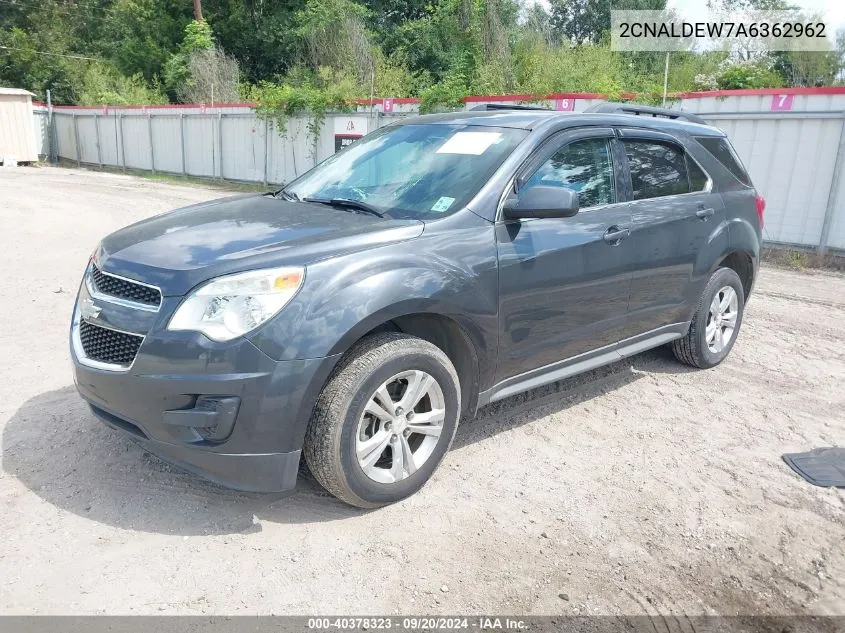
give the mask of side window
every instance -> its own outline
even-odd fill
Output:
[[[686,193],[691,191],[690,183],[691,179],[687,167],[687,158],[683,150],[672,144],[646,140],[623,140],[631,174],[634,199],[639,200]],[[700,182],[703,177],[706,184],[706,176],[700,173],[691,178]],[[697,186],[691,190],[700,190]],[[696,165],[697,172],[701,171]]]
[[[729,142],[725,137],[696,137],[696,140],[703,146],[724,166],[742,183],[749,187],[752,186],[750,178],[748,174]]]
[[[689,177],[691,191],[694,192],[702,191],[706,188],[709,178],[696,161],[687,155],[686,160]]]
[[[579,206],[584,208],[613,203],[616,199],[612,162],[608,140],[603,138],[592,138],[572,142],[560,149],[538,168],[522,187],[523,190],[530,187],[540,185],[566,188],[576,191],[579,195]]]

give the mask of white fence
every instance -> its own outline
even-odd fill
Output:
[[[358,113],[329,115],[315,140],[308,134],[308,119],[290,118],[282,135],[247,106],[204,107],[94,108],[54,108],[50,125],[46,108],[36,108],[42,154],[83,164],[279,185],[289,182],[335,152],[339,140],[352,124],[355,134],[371,132],[396,117],[414,116],[417,106],[406,102],[385,114],[380,103],[374,106],[360,106]],[[822,94],[809,89],[800,95],[705,93],[673,103],[673,107],[696,113],[727,132],[760,192],[767,199],[765,238],[767,242],[845,251],[845,90],[822,89]],[[580,111],[599,100],[596,95],[573,95],[570,101],[549,99],[548,106]],[[493,97],[468,102],[467,106],[516,101],[514,97]]]
[[[47,124],[48,113],[41,111],[41,154],[75,161],[79,164],[105,166],[225,180],[285,184],[335,152],[333,117],[329,116],[316,140],[308,132],[308,120],[301,118],[288,119],[284,135],[277,134],[273,124],[259,118],[248,108],[227,108],[222,110],[176,112],[165,110],[144,113],[120,110],[101,112],[57,109],[53,110],[53,126]],[[374,114],[353,116],[356,121],[363,119],[365,131],[371,131],[382,125],[390,115]],[[53,139],[49,139],[51,127]]]

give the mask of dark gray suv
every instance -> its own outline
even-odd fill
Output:
[[[704,369],[722,362],[736,340],[757,270],[764,205],[723,133],[691,116],[645,108],[603,105],[600,112],[573,114],[526,110],[465,112],[406,119],[370,134],[275,193],[238,196],[196,205],[145,220],[106,237],[93,253],[79,291],[70,336],[76,384],[94,413],[153,453],[226,486],[253,491],[282,491],[294,488],[302,453],[318,482],[344,502],[374,508],[409,496],[427,481],[448,450],[461,415],[472,415],[484,404],[668,343],[680,361]]]

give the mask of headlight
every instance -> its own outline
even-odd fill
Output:
[[[304,278],[304,268],[288,268],[265,269],[223,276],[206,283],[188,296],[173,315],[168,326],[168,330],[188,330],[201,332],[214,341],[227,341],[251,331],[278,313],[293,297],[300,287]]]

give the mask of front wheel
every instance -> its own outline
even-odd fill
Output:
[[[362,339],[341,361],[332,374],[317,401],[306,435],[304,453],[309,468],[319,483],[337,498],[351,505],[364,508],[375,508],[401,500],[414,493],[425,484],[447,452],[457,428],[460,409],[460,388],[457,374],[450,360],[438,347],[421,339],[399,333],[384,333]]]
[[[709,368],[718,364],[727,357],[738,335],[742,321],[744,309],[744,290],[740,279],[736,272],[729,268],[719,268],[712,275],[701,296],[686,336],[673,342],[672,349],[677,359],[686,364],[700,368]]]

